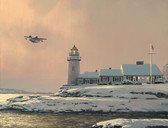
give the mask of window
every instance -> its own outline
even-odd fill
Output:
[[[90,84],[90,80],[85,80],[85,84]]]
[[[121,77],[113,77],[113,81],[121,81]]]
[[[136,76],[133,76],[133,81],[136,81]]]
[[[155,78],[156,77],[152,77],[152,82],[154,82]]]
[[[160,76],[156,76],[156,78],[162,78]]]
[[[83,80],[81,79],[79,79],[79,83],[82,84],[83,82]]]
[[[131,80],[131,77],[129,76],[126,77],[128,78],[126,79]]]
[[[93,84],[96,84],[97,82],[97,80],[93,80]]]
[[[149,77],[146,77],[146,80],[149,81]]]
[[[75,66],[72,66],[72,71],[75,71]]]
[[[102,77],[102,81],[108,81],[108,77]]]
[[[118,78],[117,77],[113,77],[113,81],[118,81]]]

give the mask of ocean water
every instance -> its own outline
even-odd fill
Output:
[[[0,128],[89,128],[94,124],[100,121],[102,121],[119,118],[128,118],[132,119],[141,118],[167,118],[168,120],[168,114],[166,113],[112,113],[108,114],[94,113],[57,113],[59,114],[49,113],[25,112],[10,110],[6,110],[4,111],[0,111]],[[7,98],[8,99],[9,98],[18,96],[24,94],[0,94],[0,104],[4,104]],[[27,95],[29,94],[25,94],[23,95]]]
[[[60,114],[42,113],[33,113],[10,111],[0,111],[0,127],[5,128],[45,128],[90,128],[91,126],[99,121],[111,119],[111,117],[110,116],[106,116],[87,114]]]

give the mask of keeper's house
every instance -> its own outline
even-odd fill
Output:
[[[127,79],[133,81],[138,81],[142,83],[146,83],[150,81],[150,64],[136,63],[138,64],[122,64],[121,66],[121,70],[123,77],[123,79]],[[163,74],[162,73],[159,69],[156,64],[152,64],[152,81],[156,80],[158,78],[163,78]]]

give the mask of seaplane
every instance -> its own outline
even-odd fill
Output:
[[[33,37],[30,35],[28,36],[24,36],[25,40],[29,39],[29,41],[33,42],[31,43],[36,43],[43,42],[43,40],[48,40],[45,38],[40,38],[37,36]]]

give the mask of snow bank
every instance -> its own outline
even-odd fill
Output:
[[[103,121],[98,123],[92,126],[92,128],[168,128],[168,119],[113,119],[115,120]]]
[[[54,95],[46,96],[21,96],[13,98],[8,99],[6,104],[0,104],[0,110],[9,109],[15,109],[23,111],[49,112],[164,112],[162,111],[168,112],[168,84],[162,84],[158,85],[140,85],[135,86],[131,85],[119,86],[100,86],[88,87],[76,88],[68,90],[62,90]]]
[[[117,98],[119,96],[125,96],[127,97],[132,95],[133,93],[136,94],[136,93],[142,95],[140,94],[151,95],[155,95],[159,97],[161,97],[163,96],[158,96],[160,95],[156,93],[165,93],[162,95],[166,94],[163,97],[168,98],[168,84],[162,84],[158,85],[160,84],[156,85],[129,85],[111,86],[101,86],[81,87],[81,89],[78,85],[79,88],[75,88],[67,90],[62,90],[58,93],[55,94],[55,96],[66,97],[113,97]],[[161,95],[163,94],[159,94]],[[134,94],[133,96],[135,96]]]

